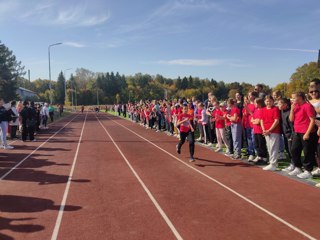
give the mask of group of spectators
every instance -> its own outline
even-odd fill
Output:
[[[307,179],[316,176],[320,176],[320,146],[319,142],[320,128],[320,79],[313,79],[310,84],[308,93],[298,91],[292,94],[290,99],[283,97],[280,91],[275,91],[270,95],[266,95],[263,91],[263,87],[259,84],[244,97],[239,91],[235,96],[224,101],[218,100],[212,93],[208,93],[208,99],[202,102],[194,98],[173,100],[149,100],[121,105],[114,105],[113,109],[120,115],[126,116],[127,112],[132,121],[137,122],[148,129],[154,129],[158,132],[166,131],[168,135],[176,135],[180,140],[176,147],[179,154],[182,145],[188,138],[190,154],[190,161],[194,161],[194,149],[195,135],[199,138],[195,140],[214,148],[216,152],[223,153],[233,159],[243,159],[243,154],[249,162],[258,165],[264,165],[263,170],[274,171],[278,169],[278,159],[290,159],[290,165],[282,170],[288,174],[303,179]],[[302,157],[302,150],[305,156]]]
[[[0,98],[0,148],[7,149],[13,149],[14,147],[8,144],[7,137],[9,130],[10,132],[10,139],[13,140],[21,139],[23,141],[36,141],[34,136],[42,129],[48,129],[48,119],[50,118],[51,122],[55,121],[54,120],[54,112],[55,110],[53,106],[46,103],[42,104],[35,104],[32,100],[31,102],[27,101],[20,102],[12,101],[6,104],[3,99]],[[61,108],[60,111],[61,114]]]

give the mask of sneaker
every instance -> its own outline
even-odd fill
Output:
[[[311,172],[307,171],[304,171],[304,172],[297,175],[298,178],[303,179],[308,179],[312,178],[312,176]]]
[[[3,149],[14,149],[14,147],[9,145],[7,145],[3,147],[5,148]]]
[[[258,156],[251,161],[255,163],[256,163],[260,160],[261,160],[263,159]]]
[[[316,184],[315,186],[320,188],[320,183]]]
[[[311,173],[313,176],[320,176],[320,168],[318,167],[314,169]]]
[[[221,152],[223,150],[220,148],[218,148],[214,151],[217,152]]]
[[[202,140],[200,136],[197,140],[196,138],[196,141],[201,141]]]
[[[159,130],[156,130],[156,132],[159,132]]]
[[[224,154],[224,155],[228,157],[232,157],[233,155],[234,154],[228,151]]]
[[[281,160],[286,160],[287,159],[285,153],[284,152],[280,152],[278,156],[278,159]]]
[[[33,138],[32,142],[36,142],[38,140],[34,139]]]
[[[252,155],[250,155],[248,159],[249,162],[253,162],[255,159],[256,158]]]
[[[176,146],[176,150],[178,154],[181,154],[181,151],[178,144]]]
[[[289,166],[281,170],[284,172],[287,172],[288,173],[293,171],[295,167],[293,166],[295,165],[291,164]]]
[[[268,171],[275,171],[277,168],[277,166],[273,164],[271,164],[267,165],[267,166],[263,168],[263,170]]]
[[[4,149],[4,145],[0,145],[0,149]]]
[[[235,155],[231,158],[234,160],[241,160],[241,156],[239,155]]]
[[[212,146],[212,143],[208,142],[210,143],[207,143],[207,146]]]
[[[288,173],[290,176],[296,176],[302,173],[302,172],[301,168],[295,167],[294,170]]]
[[[192,157],[191,156],[189,162],[194,162],[196,160]]]

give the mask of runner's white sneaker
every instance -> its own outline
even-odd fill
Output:
[[[315,186],[320,188],[320,183],[316,184]]]
[[[261,159],[258,155],[255,159],[254,158],[252,162],[256,163],[257,162]]]
[[[222,150],[223,149],[219,148],[214,151],[216,152],[221,152]]]
[[[271,164],[267,165],[267,166],[263,168],[263,170],[268,171],[275,171],[277,168],[277,166],[273,164]]]
[[[318,167],[314,169],[311,173],[313,176],[320,176],[320,168]]]
[[[295,167],[293,166],[295,165],[291,164],[289,166],[281,170],[284,172],[287,172],[288,173],[293,171]]]
[[[312,178],[312,176],[311,172],[307,171],[304,171],[303,173],[297,175],[298,178],[303,179],[308,179]]]
[[[291,175],[289,176],[296,176],[302,173],[302,172],[301,168],[295,167],[295,169],[287,174]]]

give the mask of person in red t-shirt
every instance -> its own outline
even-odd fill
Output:
[[[218,102],[215,102],[214,105],[215,110],[212,113],[212,119],[214,119],[215,123],[215,127],[217,139],[217,148],[214,152],[218,152],[222,151],[222,146],[223,142],[225,144],[227,148],[226,153],[230,152],[228,142],[226,138],[225,131],[225,108],[226,108],[225,104],[221,103],[220,106]]]
[[[241,159],[241,155],[242,137],[242,127],[241,120],[240,109],[235,105],[236,103],[234,99],[230,98],[227,103],[228,103],[228,107],[231,109],[230,112],[231,113],[226,116],[230,121],[231,123],[231,129],[233,142],[234,150],[234,154],[233,158],[236,159]]]
[[[269,157],[269,165],[268,165],[262,169],[264,170],[275,171],[277,167],[278,156],[279,152],[280,136],[281,131],[280,126],[280,110],[275,106],[274,105],[274,101],[271,95],[266,95],[265,100],[266,107],[262,109],[261,127],[264,135],[266,139],[267,146]]]
[[[292,140],[292,149],[291,147],[292,158],[295,168],[289,175],[296,176],[304,179],[308,178],[312,178],[311,172],[315,164],[315,155],[317,143],[317,137],[315,125],[315,118],[316,114],[313,106],[308,102],[306,100],[305,94],[302,92],[297,92],[292,95],[293,101],[289,117],[290,121],[294,123],[294,129],[295,133]],[[304,159],[302,163],[301,158],[302,148],[304,153]],[[306,171],[302,172],[302,166],[303,166]]]
[[[254,159],[255,154],[254,141],[254,135],[252,126],[251,121],[251,119],[255,109],[255,105],[254,102],[258,95],[256,92],[249,92],[248,94],[248,98],[244,101],[243,116],[243,126],[245,130],[247,141],[248,145],[247,152],[249,156],[248,161],[253,161]]]
[[[180,154],[181,152],[181,148],[187,138],[188,138],[189,146],[190,158],[190,162],[194,162],[194,151],[195,147],[194,140],[194,129],[191,123],[191,118],[194,116],[189,115],[188,112],[188,107],[187,105],[183,105],[182,112],[183,113],[179,115],[177,119],[177,125],[180,126],[180,140],[178,144],[176,146],[177,153]]]
[[[256,98],[258,99],[255,99],[255,109],[252,116],[251,121],[251,125],[253,129],[254,135],[255,149],[257,153],[257,157],[253,160],[254,163],[258,165],[266,165],[267,161],[267,154],[268,156],[266,141],[265,137],[264,137],[260,122],[262,117],[262,109],[265,107],[264,100],[260,98]]]

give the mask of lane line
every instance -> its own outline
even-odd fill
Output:
[[[155,198],[145,184],[137,173],[132,166],[129,161],[125,156],[119,147],[103,124],[102,124],[100,120],[96,115],[96,117],[100,124],[111,140],[127,164],[130,169],[141,185],[159,212],[173,233],[178,240],[183,240],[182,236],[179,233],[171,221],[168,217]]]
[[[24,162],[31,156],[40,149],[40,148],[54,137],[68,125],[76,118],[80,115],[77,115],[73,118],[61,128],[57,131],[49,138],[35,149],[28,155],[19,162],[7,172],[3,175],[1,176],[0,181],[4,180],[7,176],[11,173]]]
[[[59,231],[61,224],[64,211],[66,203],[70,188],[71,182],[73,175],[79,152],[82,139],[88,112],[86,112],[86,114],[83,125],[81,131],[80,137],[79,138],[77,147],[76,152],[74,157],[73,162],[69,175],[65,190],[63,196],[60,206],[59,212],[57,217],[54,229],[52,235],[51,240],[56,240],[58,236]]]
[[[108,119],[121,126],[134,134],[152,145],[170,156],[183,164],[189,168],[197,172],[212,181],[229,191],[245,201],[249,203],[265,213],[288,227],[307,238],[311,240],[318,240],[314,237],[313,237],[307,233],[291,224],[280,217],[259,205],[236,191],[210,176],[197,169],[191,165],[188,164],[174,155],[145,138],[127,127],[120,123],[119,123],[112,119],[107,116]]]

